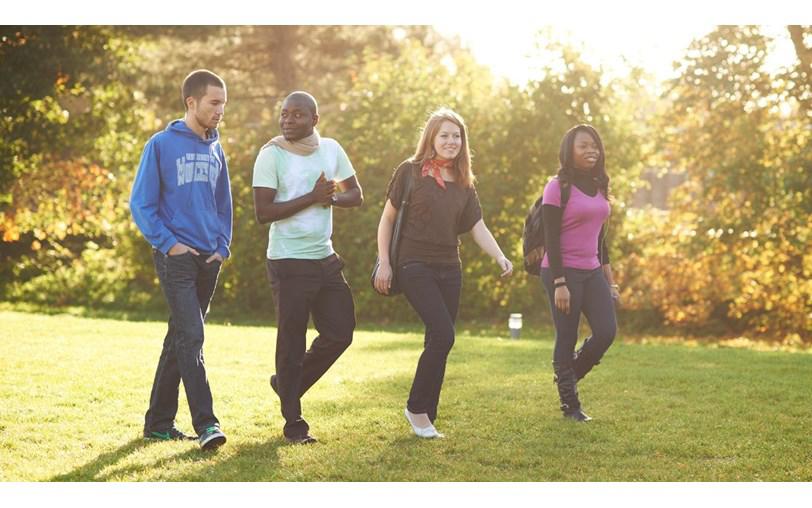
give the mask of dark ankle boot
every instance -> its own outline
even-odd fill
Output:
[[[575,372],[571,365],[563,365],[553,361],[554,371],[554,381],[557,386],[562,411],[565,418],[569,418],[582,423],[592,419],[582,411],[577,390],[577,381]]]

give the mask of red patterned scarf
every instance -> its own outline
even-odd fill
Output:
[[[451,168],[454,161],[449,159],[427,159],[422,166],[421,176],[432,176],[439,187],[445,190],[446,186],[445,182],[442,177],[441,168]]]

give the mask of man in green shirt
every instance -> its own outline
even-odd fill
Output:
[[[277,318],[276,374],[271,377],[271,386],[280,398],[286,440],[296,443],[311,443],[317,441],[309,433],[309,426],[302,416],[301,397],[329,368],[351,343],[355,325],[354,304],[351,292],[342,272],[343,262],[332,248],[332,207],[357,207],[363,203],[363,195],[352,165],[340,144],[333,139],[320,137],[315,128],[319,120],[317,101],[307,92],[293,92],[282,103],[279,121],[282,135],[274,137],[260,150],[254,166],[253,184],[255,215],[261,224],[271,223],[267,253],[267,267]],[[306,336],[308,321],[311,314],[318,335],[306,352]]]

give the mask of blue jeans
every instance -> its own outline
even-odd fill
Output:
[[[455,341],[455,325],[459,304],[462,282],[461,269],[459,265],[434,264],[419,262],[408,262],[399,268],[398,280],[404,294],[425,325],[424,350],[419,359],[415,375],[407,403],[409,411],[416,414],[426,413],[432,423],[436,420],[440,395],[448,356]]]
[[[553,278],[549,268],[541,268],[541,278],[549,300],[556,333],[553,361],[560,366],[573,368],[577,379],[581,379],[598,363],[614,340],[617,329],[617,325],[614,305],[609,286],[602,269],[587,270],[564,268],[564,275],[566,279],[566,285],[570,292],[570,314],[565,314],[555,307]],[[581,348],[575,353],[581,313],[586,316],[593,334],[585,340]]]
[[[151,392],[149,408],[145,416],[145,431],[163,431],[173,426],[178,407],[179,384],[182,379],[190,410],[194,429],[199,436],[207,427],[220,423],[214,415],[212,397],[203,356],[204,320],[215,289],[221,265],[219,261],[205,262],[211,254],[196,255],[189,253],[173,256],[168,256],[153,248],[153,259],[162,289],[170,310],[170,318]]]

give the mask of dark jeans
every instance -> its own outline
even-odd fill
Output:
[[[460,265],[431,264],[419,262],[409,262],[399,268],[399,282],[406,297],[425,325],[424,350],[419,359],[407,406],[409,411],[416,414],[426,413],[432,423],[436,420],[440,394],[443,382],[447,359],[455,340],[455,322],[458,310],[462,281]]]
[[[153,248],[153,257],[160,284],[170,310],[170,317],[168,327],[152,388],[149,408],[145,416],[145,431],[163,431],[173,426],[178,407],[179,384],[182,379],[190,409],[194,430],[199,435],[208,427],[219,423],[214,415],[212,397],[207,377],[203,354],[204,332],[204,322],[216,285],[221,265],[219,261],[205,263],[210,254],[197,255],[187,253],[175,256],[168,256]]]
[[[542,281],[548,295],[556,333],[553,362],[565,367],[571,366],[575,371],[578,379],[582,378],[592,367],[598,363],[615,338],[617,326],[614,304],[608,283],[602,269],[586,270],[564,268],[564,274],[570,294],[570,314],[565,314],[555,307],[553,278],[549,268],[542,268],[541,273]],[[581,312],[586,316],[593,334],[585,340],[577,355],[574,355],[577,341]]]
[[[277,388],[281,403],[281,411],[286,423],[283,432],[286,437],[296,438],[308,434],[309,426],[302,416],[301,397],[330,367],[351,344],[355,325],[354,304],[350,288],[342,273],[343,261],[334,254],[321,260],[286,259],[268,260],[266,265],[275,305],[278,329],[275,361]],[[319,334],[312,342],[310,349],[306,351],[306,334],[310,315]]]

